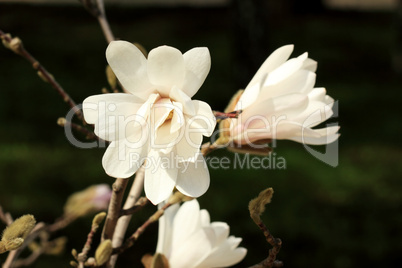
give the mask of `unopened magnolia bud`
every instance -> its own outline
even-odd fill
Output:
[[[23,238],[15,238],[15,239],[8,241],[4,243],[5,247],[6,250],[9,251],[17,249],[23,244],[24,240]]]
[[[42,71],[38,70],[37,73],[37,74],[44,82],[48,83],[50,82],[48,78],[46,77]],[[54,76],[52,74],[48,73],[48,76],[52,79],[54,80]],[[36,66],[39,66],[39,63],[37,63]],[[35,69],[35,65],[34,63],[34,67]]]
[[[20,54],[23,46],[21,39],[17,38],[19,37],[13,37],[10,42],[6,41],[6,38],[3,38],[3,45],[7,48],[11,50],[17,54]],[[11,38],[11,35],[7,34],[8,38]]]
[[[73,267],[78,267],[78,263],[74,261],[70,261],[70,265]]]
[[[71,251],[72,256],[76,259],[78,258],[78,253],[76,249],[72,249],[72,253]]]
[[[107,80],[111,88],[114,89],[117,87],[117,78],[113,71],[109,65],[107,65],[106,70],[106,74]]]
[[[259,194],[257,198],[253,199],[249,202],[249,209],[251,218],[258,224],[261,220],[260,219],[261,214],[265,211],[265,205],[271,202],[272,197],[273,193],[274,193],[273,188],[267,188]]]
[[[24,215],[16,220],[4,230],[2,238],[2,241],[5,242],[12,241],[18,238],[25,239],[26,236],[31,232],[34,227],[36,223],[34,216],[30,215]]]
[[[111,195],[111,190],[108,184],[101,184],[89,187],[82,191],[75,193],[69,197],[64,208],[65,215],[76,217],[80,217],[93,212],[101,210],[107,209],[108,205]]]
[[[92,226],[94,226],[98,227],[102,222],[106,216],[107,215],[106,212],[102,212],[100,213],[99,213],[94,217],[92,222]]]
[[[58,117],[57,123],[58,125],[64,127],[66,123],[66,119],[61,117],[59,119]]]
[[[102,242],[97,249],[95,253],[95,257],[96,263],[99,267],[100,266],[107,262],[109,259],[111,255],[113,250],[112,243],[110,239],[109,239]]]

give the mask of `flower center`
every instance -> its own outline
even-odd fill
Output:
[[[173,111],[175,110],[171,110],[169,114],[165,120],[165,121],[170,120],[173,118]]]

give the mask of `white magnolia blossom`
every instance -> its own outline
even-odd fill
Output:
[[[317,63],[305,53],[296,58],[288,59],[293,50],[293,45],[286,45],[273,52],[266,60],[249,83],[235,106],[232,110],[242,110],[241,116],[230,121],[230,135],[234,143],[252,145],[275,139],[285,139],[307,144],[313,144],[318,145],[331,143],[339,137],[338,131],[340,127],[334,126],[317,129],[311,129],[333,116],[332,108],[334,104],[334,100],[326,94],[325,88],[314,88],[316,73]]]
[[[229,236],[229,226],[223,222],[210,222],[210,218],[209,213],[204,209],[200,211],[199,202],[195,199],[184,203],[181,207],[177,204],[168,208],[159,220],[159,230],[157,248],[156,252],[162,254],[168,259],[170,267],[175,268],[201,268],[224,267],[231,266],[239,262],[245,257],[247,250],[238,246],[242,239],[233,236]]]
[[[209,173],[203,157],[199,152],[202,136],[210,136],[216,124],[215,118],[209,105],[204,102],[191,99],[203,83],[210,69],[210,56],[207,48],[194,48],[183,54],[175,48],[167,46],[161,46],[150,51],[147,59],[137,47],[127,41],[112,41],[108,47],[106,53],[107,61],[127,93],[114,93],[91,96],[84,100],[83,107],[85,120],[91,124],[95,124],[95,134],[101,138],[111,142],[103,157],[102,163],[107,175],[118,178],[127,178],[133,175],[145,161],[145,192],[148,199],[157,204],[168,198],[175,186],[183,194],[193,197],[197,197],[205,193],[209,186]]]

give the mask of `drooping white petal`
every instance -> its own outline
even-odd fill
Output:
[[[277,68],[281,65],[286,62],[293,50],[294,46],[292,45],[287,45],[279,48],[272,53],[265,61],[261,66],[260,68],[251,80],[249,84],[247,85],[246,90],[251,87],[255,84],[260,82],[263,76],[267,74]]]
[[[178,170],[172,163],[168,155],[161,154],[157,151],[151,150],[148,154],[146,167],[145,172],[144,190],[147,197],[153,204],[158,204],[168,198],[172,192],[174,187],[176,183]]]
[[[182,86],[185,74],[185,67],[184,60],[183,56],[181,52],[175,48],[168,46],[160,46],[150,51],[148,56],[147,67],[148,77],[151,83],[156,86],[159,93],[164,97],[169,96],[170,89],[174,86],[180,87]]]
[[[202,155],[198,154],[195,162],[184,162],[180,163],[180,169],[178,173],[177,183],[176,188],[182,193],[188,196],[194,197],[198,197],[205,193],[209,187],[210,181],[209,172],[205,161]]]
[[[198,89],[200,88],[209,72],[211,64],[211,60],[208,48],[202,47],[194,48],[188,51],[183,55],[184,59],[185,66],[186,72],[182,89],[190,98],[197,93]]]
[[[145,99],[154,89],[149,82],[147,74],[147,60],[141,51],[134,45],[125,41],[112,41],[109,45],[106,51],[106,57],[108,62],[116,76],[126,90],[136,96]]]

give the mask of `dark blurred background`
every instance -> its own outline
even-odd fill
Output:
[[[237,267],[246,267],[265,259],[270,248],[260,231],[248,217],[247,202],[267,187],[273,187],[276,195],[262,218],[274,235],[282,239],[283,246],[278,257],[288,267],[322,267],[337,268],[360,267],[401,267],[402,238],[401,125],[402,20],[396,4],[384,9],[360,9],[359,5],[333,9],[325,3],[337,1],[234,0],[218,6],[154,5],[107,5],[107,14],[114,33],[120,39],[141,43],[148,50],[165,44],[177,47],[183,52],[197,46],[208,46],[212,59],[212,67],[205,83],[195,97],[208,102],[215,110],[223,110],[230,97],[240,88],[244,88],[260,65],[273,50],[285,44],[295,44],[294,57],[306,51],[318,62],[316,87],[327,87],[328,94],[339,102],[340,145],[338,167],[333,168],[311,156],[301,144],[280,140],[275,148],[276,158],[286,158],[286,170],[272,168],[267,170],[239,169],[235,170],[211,169],[211,188],[200,200],[201,206],[210,212],[212,221],[226,221],[231,227],[231,234],[243,237],[242,246],[248,248],[248,256]],[[61,127],[56,124],[57,117],[65,116],[69,108],[52,88],[40,80],[27,61],[0,46],[0,204],[15,217],[28,213],[34,214],[39,221],[52,222],[61,215],[64,202],[69,195],[92,184],[114,182],[103,171],[100,161],[105,149],[78,149],[69,144]],[[107,83],[104,73],[106,62],[104,55],[107,44],[96,21],[80,5],[39,5],[0,3],[0,29],[20,37],[28,50],[48,69],[79,104],[89,95],[98,94]],[[62,256],[43,256],[31,267],[67,267],[72,247],[81,250],[90,227],[91,217],[87,216],[54,235],[69,236],[67,248]],[[157,225],[147,230],[132,249],[119,257],[118,267],[140,267],[139,260],[144,253],[154,253]],[[154,208],[149,206],[138,214],[131,224],[129,234],[151,214]],[[233,158],[233,154],[221,150],[211,155]],[[0,263],[7,257],[3,253]]]

